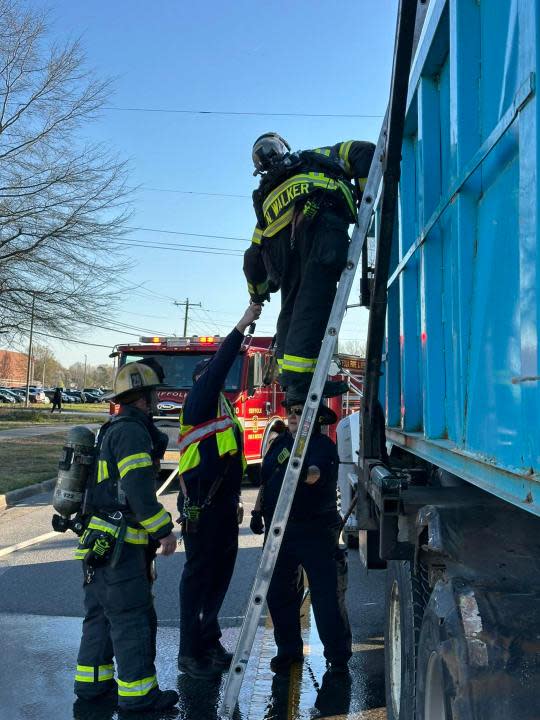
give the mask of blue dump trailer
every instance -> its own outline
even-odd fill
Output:
[[[346,531],[359,533],[361,554],[368,569],[386,567],[386,684],[388,720],[519,720],[540,718],[540,382],[538,334],[540,314],[539,189],[540,118],[537,92],[540,40],[540,0],[435,0],[418,4],[411,63],[403,110],[400,173],[388,243],[388,220],[382,208],[385,190],[374,200],[377,240],[363,251],[362,303],[370,308],[364,409],[338,429],[343,474],[358,497],[356,519],[350,520]]]

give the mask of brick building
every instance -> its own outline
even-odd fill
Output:
[[[0,386],[8,387],[26,385],[27,363],[27,355],[23,353],[0,349]]]

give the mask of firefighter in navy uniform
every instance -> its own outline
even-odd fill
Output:
[[[350,141],[311,150],[291,153],[288,143],[276,133],[266,133],[256,140],[252,150],[255,172],[262,175],[259,187],[252,193],[257,223],[250,246],[244,255],[244,269],[252,302],[263,302],[269,299],[271,293],[281,289],[281,309],[277,324],[276,356],[280,372],[280,380],[289,402],[304,402],[307,394],[335,295],[337,283],[346,264],[349,243],[348,226],[356,221],[356,209],[366,182],[375,146],[370,142]],[[346,384],[334,382],[326,385],[322,396],[329,397],[346,391]]]
[[[232,656],[220,643],[221,634],[218,615],[232,576],[238,548],[238,511],[242,478],[246,470],[246,463],[242,448],[243,429],[223,392],[227,376],[237,358],[247,327],[260,317],[261,305],[251,304],[233,330],[224,340],[215,355],[199,362],[193,373],[194,384],[186,398],[181,417],[179,447],[181,454],[179,468],[182,489],[178,504],[181,515],[186,558],[180,584],[180,644],[178,660],[178,669],[194,678],[205,679],[216,678],[229,667]]]
[[[100,430],[97,443],[98,450],[96,474],[89,493],[90,510],[76,555],[83,563],[84,574],[85,614],[75,680],[75,692],[80,701],[100,701],[118,693],[118,706],[124,711],[165,710],[178,702],[177,692],[159,690],[154,663],[157,623],[151,590],[150,562],[160,545],[163,556],[173,554],[177,545],[171,517],[157,500],[155,489],[155,463],[166,447],[166,440],[153,424],[151,417],[155,402],[155,389],[163,386],[155,368],[142,361],[124,365],[117,373],[111,398],[120,404],[120,413]],[[114,681],[113,656],[116,660],[117,682]]]
[[[272,671],[278,674],[286,673],[292,664],[303,660],[303,644],[301,634],[300,613],[303,596],[303,568],[308,578],[312,603],[319,636],[323,644],[328,672],[335,674],[348,673],[347,663],[351,656],[351,634],[345,602],[346,576],[346,555],[338,546],[341,521],[337,508],[337,475],[339,460],[335,443],[327,436],[321,433],[321,425],[334,423],[337,419],[335,412],[321,404],[317,421],[310,440],[273,576],[268,590],[267,601],[273,624],[277,653],[270,663]],[[261,472],[262,484],[250,525],[253,532],[259,534],[270,528],[303,408],[301,404],[288,405],[288,431],[276,437],[264,459]]]

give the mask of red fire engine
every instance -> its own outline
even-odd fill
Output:
[[[286,413],[282,405],[284,394],[271,372],[272,362],[271,337],[252,337],[248,335],[227,377],[224,390],[244,428],[244,446],[250,480],[256,484],[261,461],[269,442],[279,426],[286,418]],[[216,336],[174,337],[141,337],[139,343],[117,345],[115,349],[119,365],[151,357],[157,358],[165,374],[164,382],[172,388],[158,392],[158,416],[154,418],[160,430],[169,434],[169,446],[161,464],[163,470],[172,470],[178,466],[179,453],[176,449],[179,426],[179,416],[184,400],[192,385],[192,375],[195,365],[202,359],[210,356],[216,352],[223,338]],[[358,393],[361,389],[365,362],[356,356],[338,355],[332,371],[332,377],[337,379],[348,378],[353,391],[344,396],[332,399],[327,402],[340,418],[358,409]],[[117,412],[117,406],[111,405],[111,413]],[[335,426],[331,426],[331,433],[335,433]]]

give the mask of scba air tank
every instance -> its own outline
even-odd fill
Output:
[[[69,431],[66,443],[63,448],[59,464],[58,475],[53,497],[53,507],[62,517],[66,518],[80,511],[89,477],[94,470],[95,450],[95,434],[85,426],[75,426]]]

